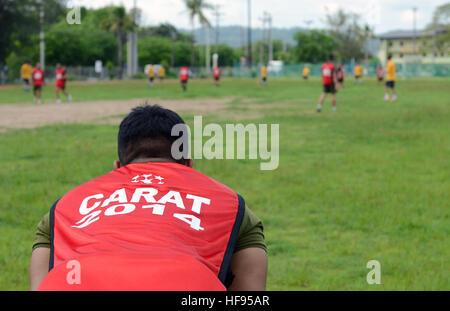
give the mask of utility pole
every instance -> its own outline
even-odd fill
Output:
[[[414,31],[413,40],[413,46],[414,46],[413,50],[413,54],[416,55],[417,55],[417,32],[416,27],[417,11],[417,7],[413,7],[413,33]]]
[[[216,19],[215,36],[215,53],[218,53],[219,37],[219,33],[220,27],[219,29],[220,21],[220,17],[224,15],[220,11],[220,5],[216,4],[215,7],[215,9],[213,15],[214,15]]]
[[[268,31],[268,62],[270,63],[273,59],[273,52],[272,33],[272,15],[268,13],[267,13]]]
[[[247,43],[248,43],[247,50],[247,55],[248,65],[251,69],[252,65],[252,54],[251,27],[251,0],[248,0],[247,2],[248,18]]]
[[[138,69],[138,59],[137,42],[137,38],[138,34],[136,29],[134,29],[133,32],[129,32],[127,35],[128,43],[127,41],[128,46],[127,63],[127,73],[129,77],[131,77],[137,73]],[[137,24],[137,5],[136,0],[134,0],[133,17],[133,23]]]
[[[45,42],[44,23],[44,4],[42,0],[39,1],[40,5],[40,52],[40,61],[41,67],[44,71],[45,69]]]
[[[265,32],[265,28],[266,20],[265,11],[262,18],[259,19],[263,22],[262,23],[261,36],[260,49],[259,61],[261,65],[262,66],[264,62],[264,50]]]

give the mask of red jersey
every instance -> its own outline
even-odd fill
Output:
[[[184,67],[180,68],[180,80],[183,81],[187,81],[189,76],[189,69],[187,67]]]
[[[51,241],[50,260],[50,271],[39,286],[40,290],[226,290],[224,284],[230,275],[229,267],[245,208],[245,201],[229,188],[191,168],[177,163],[137,163],[124,166],[75,188],[55,203],[50,212]],[[67,281],[68,268],[75,262],[80,266],[81,283],[72,284]]]
[[[42,86],[43,84],[44,76],[44,72],[42,68],[34,68],[32,72],[33,85],[36,86]]]
[[[335,66],[334,63],[324,63],[322,66],[322,75],[323,85],[330,85],[334,84],[334,82],[333,75],[335,70]]]
[[[221,71],[219,67],[217,67],[213,69],[213,74],[214,78],[218,78],[220,77],[220,73]]]
[[[66,72],[65,68],[61,68],[56,70],[55,82],[55,86],[58,87],[64,87],[66,81],[64,77]]]
[[[383,78],[384,76],[384,71],[382,67],[377,67],[377,77],[379,78]]]

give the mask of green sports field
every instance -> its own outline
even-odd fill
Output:
[[[346,90],[338,92],[338,113],[333,113],[328,98],[321,114],[314,112],[321,89],[320,80],[280,79],[269,79],[269,86],[262,88],[252,79],[224,79],[220,87],[214,87],[211,81],[192,80],[184,94],[176,81],[157,82],[152,90],[141,80],[95,84],[69,84],[68,88],[74,98],[73,107],[83,101],[145,99],[169,100],[229,98],[228,104],[216,112],[210,111],[203,116],[203,123],[280,124],[280,164],[276,171],[259,171],[260,160],[196,160],[195,167],[200,171],[222,182],[244,196],[248,205],[264,222],[269,254],[268,290],[450,290],[450,220],[450,79],[398,80],[398,102],[383,102],[384,88],[373,80],[365,81],[365,85],[355,85],[348,80]],[[105,122],[56,124],[30,129],[8,129],[0,127],[0,290],[27,290],[29,260],[36,225],[56,199],[77,185],[109,171],[116,156],[117,124]],[[31,97],[18,87],[0,88],[0,106],[31,106]],[[368,260],[378,260],[381,265],[381,285],[367,285]],[[44,99],[48,104],[54,101],[53,86],[44,89]],[[191,125],[194,114],[184,110],[182,116]]]

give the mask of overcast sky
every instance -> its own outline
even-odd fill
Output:
[[[434,9],[438,6],[449,2],[449,0],[252,0],[252,27],[261,27],[260,18],[265,10],[273,14],[273,27],[307,27],[324,28],[324,18],[327,12],[332,12],[340,8],[360,14],[370,25],[374,26],[377,34],[392,30],[413,28],[413,6],[417,7],[417,25],[419,29],[424,27],[430,22]],[[163,22],[168,22],[179,28],[189,28],[190,26],[183,0],[136,0],[139,8],[143,11],[142,25],[156,25]],[[220,5],[221,17],[221,25],[247,25],[247,0],[206,0],[210,3]],[[134,0],[69,0],[69,6],[76,6],[81,5],[92,8],[97,8],[112,4],[122,4],[128,8],[132,8]],[[212,12],[205,12],[211,21],[215,24]]]

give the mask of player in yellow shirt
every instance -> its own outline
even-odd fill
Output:
[[[20,70],[21,74],[21,78],[23,82],[23,88],[25,92],[29,92],[30,88],[30,83],[32,72],[32,68],[31,63],[32,62],[28,61],[22,65]]]
[[[392,55],[388,55],[388,61],[386,67],[386,74],[385,95],[384,100],[389,101],[395,101],[397,98],[395,86],[396,72],[396,66],[394,62],[392,60]],[[389,89],[391,89],[392,93],[392,98],[390,98],[389,93]]]
[[[355,82],[359,81],[361,85],[363,82],[363,77],[362,79],[363,73],[363,68],[358,62],[354,68],[354,72]]]
[[[155,76],[155,71],[153,65],[150,65],[148,68],[149,85],[151,87],[153,87],[153,83]]]
[[[160,82],[164,82],[163,81],[165,77],[165,68],[162,66],[161,65],[158,71],[158,76],[160,80]]]
[[[264,64],[261,68],[261,85],[266,86],[267,84],[267,66],[265,65]]]
[[[306,65],[303,70],[303,76],[304,80],[308,80],[310,73],[310,67],[309,69],[308,65]]]

